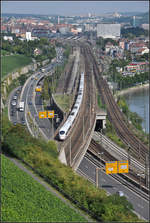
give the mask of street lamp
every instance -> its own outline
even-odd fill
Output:
[[[141,189],[141,176],[145,175],[144,174],[144,172],[140,173],[138,173],[137,176],[139,176],[139,181],[140,191]]]
[[[104,169],[103,168],[96,167],[96,187],[98,188],[99,184],[98,181],[99,183],[98,172],[100,169]],[[99,157],[99,159],[101,159],[101,155],[105,153],[103,152],[99,152],[97,153]]]
[[[105,154],[103,153],[105,152],[98,152],[99,159],[101,159],[101,155]]]

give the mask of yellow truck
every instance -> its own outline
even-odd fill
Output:
[[[35,89],[36,92],[41,92],[42,90],[41,86],[37,86]]]

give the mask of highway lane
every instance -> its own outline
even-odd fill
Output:
[[[24,106],[24,111],[20,111],[19,114],[19,121],[20,123],[25,122],[25,118],[26,106],[27,95],[29,90],[29,87],[32,86],[32,85],[34,81],[34,77],[38,75],[39,72],[36,72],[35,74],[29,77],[25,84],[23,89],[22,90],[20,98],[20,103],[21,101],[24,102],[25,108]]]
[[[20,95],[21,87],[20,85],[19,87],[15,88],[10,94],[8,100],[8,116],[10,121],[14,124],[20,123],[18,119],[18,103]],[[16,103],[16,105],[12,105],[12,101],[15,101]],[[14,96],[17,96],[17,99],[14,100],[14,98],[13,100]]]
[[[147,220],[149,219],[149,202],[146,200],[142,198],[134,192],[129,189],[124,185],[123,185],[116,180],[111,177],[111,175],[107,175],[103,170],[99,170],[98,175],[98,179],[99,187],[101,187],[106,190],[109,194],[113,194],[117,192],[118,191],[123,191],[127,200],[131,202],[136,213],[138,213],[140,216],[141,217]],[[81,175],[85,176],[91,181],[95,184],[96,182],[96,168],[97,166],[91,162],[88,158],[84,157],[77,170],[77,172]]]
[[[55,63],[51,64],[46,67],[45,66],[45,71],[41,73],[37,73],[32,81],[28,82],[28,83],[24,90],[24,99],[22,100],[27,100],[26,102],[25,111],[26,113],[29,112],[36,123],[36,124],[46,139],[48,140],[52,138],[54,133],[53,125],[52,124],[48,118],[44,119],[39,119],[39,114],[38,116],[39,111],[44,111],[43,105],[40,92],[35,92],[35,89],[38,84],[39,86],[39,81],[41,85],[42,83],[41,78],[45,76],[45,74],[46,76],[48,71],[52,71],[56,66],[62,62],[61,60],[59,63]]]
[[[22,89],[22,91],[20,96],[21,97],[16,99],[17,104],[16,106],[12,106],[11,104],[13,96],[16,95],[16,91],[12,94],[11,99],[9,103],[9,114],[13,115],[9,115],[10,119],[10,121],[14,123],[14,124],[19,123],[23,124],[23,125],[27,124],[27,128],[28,127],[30,126],[25,122],[27,122],[27,112],[30,112],[30,114],[35,123],[36,121],[36,125],[40,130],[44,136],[48,140],[53,137],[53,134],[54,130],[52,124],[48,118],[44,119],[39,119],[38,112],[44,110],[42,103],[42,100],[39,92],[35,92],[35,88],[38,83],[42,77],[46,76],[50,71],[50,76],[54,70],[56,66],[61,65],[63,62],[62,52],[63,52],[61,49],[57,48],[57,53],[56,62],[50,64],[45,66],[44,68],[44,72],[42,72],[42,69],[37,70],[32,76],[30,76],[24,85]],[[23,101],[25,106],[24,111],[20,111],[16,109],[19,108],[19,102]],[[12,108],[13,110],[13,114],[11,112]]]
[[[44,128],[43,122],[44,118],[43,120],[39,119],[38,112],[36,108],[35,97],[35,93],[36,95],[35,89],[39,80],[44,74],[42,73],[38,73],[38,78],[37,76],[29,83],[28,81],[28,87],[27,85],[28,90],[25,92],[26,96],[26,105],[25,112],[28,113],[29,111],[32,118],[38,127],[42,132],[42,133],[46,139],[50,139],[50,133],[49,135],[50,130],[50,126],[48,126],[48,130],[46,132],[45,130],[45,126]],[[38,99],[39,97],[38,103],[42,104],[42,101],[39,96]]]

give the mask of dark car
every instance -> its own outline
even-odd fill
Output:
[[[17,100],[17,95],[14,95],[13,98],[13,100]]]
[[[24,121],[21,122],[23,123],[21,124],[26,125],[26,122]]]
[[[21,122],[24,126],[26,123],[23,117],[21,118]]]
[[[32,105],[32,102],[30,101],[29,100],[28,105]]]

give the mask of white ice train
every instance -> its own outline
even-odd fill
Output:
[[[81,103],[82,103],[84,88],[84,72],[81,73],[79,88],[78,90],[78,94],[74,105],[72,110],[69,115],[66,121],[59,131],[59,139],[61,140],[65,140],[72,125],[75,120],[80,108]]]

